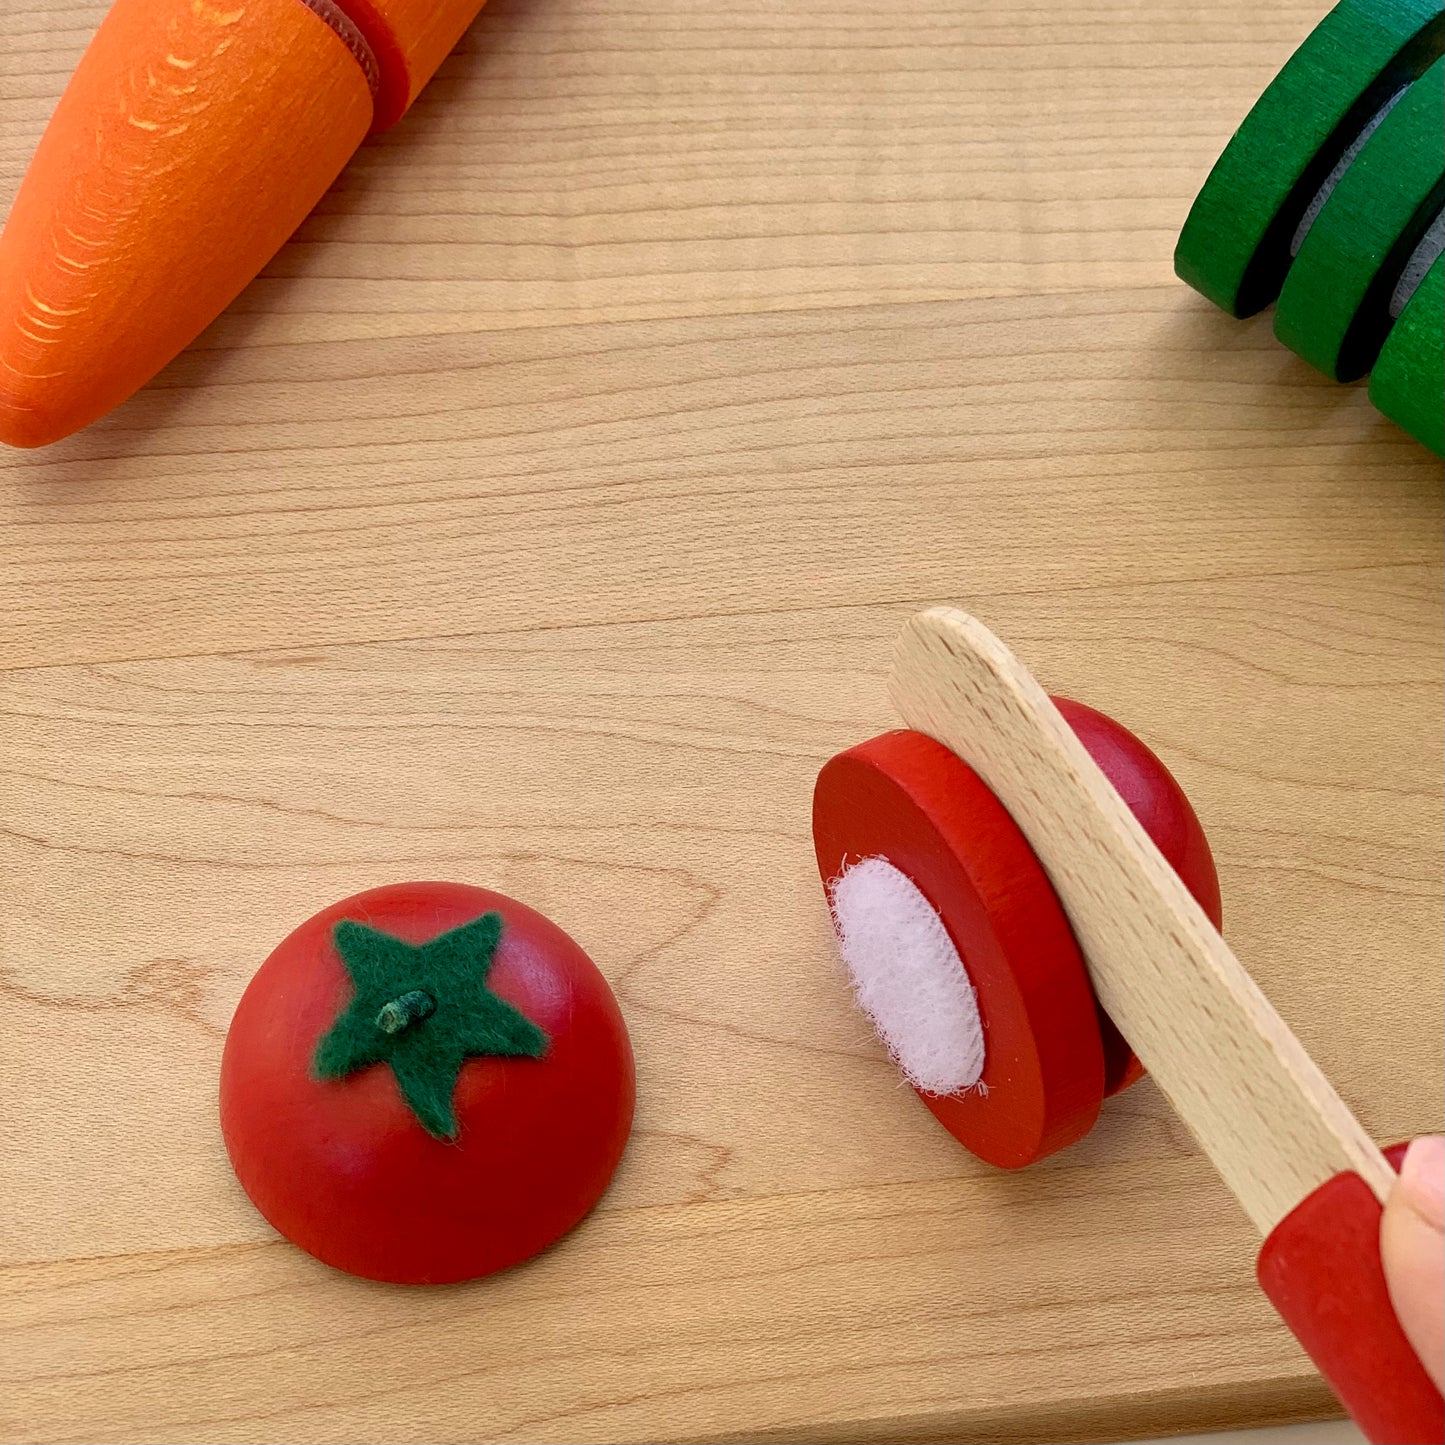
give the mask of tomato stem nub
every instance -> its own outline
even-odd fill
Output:
[[[486,986],[504,926],[500,912],[491,911],[416,946],[356,920],[340,919],[331,932],[336,952],[354,986],[354,995],[319,1041],[312,1059],[312,1072],[317,1079],[339,1079],[376,1064],[389,1064],[405,1101],[423,1128],[440,1140],[454,1140],[459,1129],[451,1101],[462,1065],[470,1058],[487,1056],[541,1058],[549,1047],[546,1032]],[[430,1016],[433,1021],[424,1028],[414,1026]],[[420,979],[426,989],[412,987]]]
[[[421,990],[412,990],[385,1004],[376,1017],[376,1025],[387,1034],[395,1034],[406,1028],[412,1023],[430,1015],[436,1009],[436,1002],[431,995]]]

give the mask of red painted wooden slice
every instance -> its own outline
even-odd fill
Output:
[[[814,794],[813,825],[818,864],[825,885],[863,858],[884,857],[915,883],[940,916],[975,988],[984,1031],[985,1061],[979,1087],[944,1096],[919,1095],[949,1131],[982,1160],[1004,1167],[1022,1167],[1084,1136],[1097,1116],[1103,1096],[1103,1054],[1094,1000],[1083,962],[1054,891],[1023,835],[988,788],[950,749],[921,733],[901,729],[864,743],[828,761],[819,776]]]
[[[1049,880],[1017,826],[979,777],[946,746],[920,733],[900,729],[857,746],[825,764],[815,787],[813,825],[818,864],[825,887],[862,858],[883,857],[915,883],[940,916],[974,986],[984,1030],[985,1064],[979,1087],[943,1096],[919,1092],[925,1103],[958,1140],[986,1161],[1006,1167],[1026,1165],[1082,1137],[1094,1123],[1102,1100],[1141,1078],[1144,1068],[1094,996],[1082,957]],[[1159,758],[1133,734],[1103,714],[1067,699],[1054,698],[1059,710],[1217,928],[1222,918],[1218,878],[1203,828],[1183,791]]]

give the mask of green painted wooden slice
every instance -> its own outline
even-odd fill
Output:
[[[1435,260],[1392,328],[1370,377],[1369,396],[1380,411],[1438,454],[1445,455],[1445,256]]]
[[[1309,227],[1283,285],[1275,316],[1275,335],[1301,357],[1336,380],[1349,381],[1364,375],[1373,365],[1392,323],[1388,305],[1403,268],[1445,200],[1445,62],[1442,58],[1409,87],[1362,146]]]
[[[1309,36],[1267,88],[1227,146],[1194,202],[1175,249],[1175,269],[1182,279],[1234,316],[1250,316],[1274,300],[1290,267],[1290,242],[1310,203],[1339,160],[1391,95],[1420,75],[1445,49],[1445,0],[1342,0]]]

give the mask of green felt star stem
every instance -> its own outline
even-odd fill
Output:
[[[457,1076],[467,1058],[488,1055],[540,1058],[548,1046],[547,1034],[485,985],[504,926],[500,913],[490,912],[417,946],[354,920],[341,920],[333,930],[333,943],[355,986],[355,995],[319,1042],[312,1060],[312,1072],[320,1079],[338,1079],[377,1063],[391,1066],[403,1097],[425,1129],[439,1139],[452,1140],[458,1131],[452,1102]]]

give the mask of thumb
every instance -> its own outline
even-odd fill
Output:
[[[1404,1157],[1399,1178],[1386,1204],[1381,1227],[1381,1255],[1390,1297],[1406,1335],[1436,1386],[1445,1389],[1445,1137],[1429,1137],[1414,1140]]]

